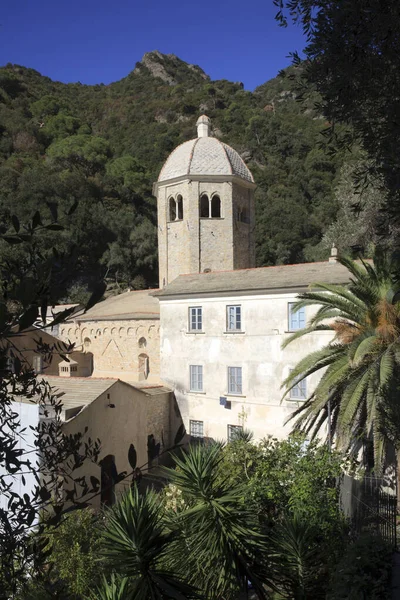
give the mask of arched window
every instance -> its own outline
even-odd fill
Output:
[[[177,218],[178,220],[182,220],[183,218],[183,199],[181,195],[178,195],[176,199],[177,213]]]
[[[203,194],[200,199],[200,217],[203,218],[209,218],[210,214],[210,205],[208,196],[205,194]]]
[[[214,218],[220,218],[221,216],[221,201],[219,196],[215,194],[212,198],[211,205],[211,217]]]
[[[138,342],[139,347],[142,348],[146,347],[147,343],[146,339],[145,337],[141,337]]]
[[[169,201],[169,220],[171,221],[175,221],[176,219],[176,203],[175,199],[171,197]]]
[[[150,369],[149,368],[149,359],[148,355],[144,354],[140,354],[138,358],[138,369],[139,381],[147,379],[149,374]]]

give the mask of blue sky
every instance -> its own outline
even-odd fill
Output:
[[[288,52],[303,49],[304,41],[300,28],[292,26],[287,29],[280,28],[274,20],[276,10],[271,0],[204,0],[200,3],[181,0],[120,0],[116,2],[104,0],[7,0],[3,3],[0,19],[0,64],[13,63],[33,68],[53,79],[65,82],[81,81],[88,84],[112,82],[126,76],[146,52],[156,49],[164,53],[173,53],[187,62],[198,64],[214,79],[223,78],[244,83],[246,89],[253,89],[276,75],[279,70],[289,64]]]

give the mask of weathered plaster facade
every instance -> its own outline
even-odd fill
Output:
[[[86,438],[101,439],[101,452],[99,460],[111,455],[118,472],[130,473],[132,469],[128,459],[128,452],[130,444],[134,445],[137,455],[137,466],[147,465],[148,461],[148,437],[153,435],[155,443],[159,443],[161,452],[164,448],[163,443],[167,448],[172,444],[176,426],[175,421],[171,421],[173,398],[169,390],[160,386],[137,388],[121,381],[116,381],[113,385],[80,411],[77,415],[65,422],[63,429],[66,434],[73,434],[77,432],[83,432],[87,426]],[[77,474],[88,478],[92,475],[101,480],[101,467],[87,461]],[[120,493],[131,484],[132,478],[131,477],[116,485],[116,494]],[[100,494],[90,503],[95,507],[100,506]]]
[[[190,432],[190,420],[202,421],[204,425],[204,436],[215,439],[227,439],[227,425],[241,425],[252,431],[257,439],[271,434],[281,439],[288,434],[291,427],[284,425],[285,420],[299,404],[294,400],[282,400],[281,384],[301,358],[323,346],[332,338],[330,332],[318,332],[296,341],[283,350],[282,343],[288,336],[288,303],[296,301],[297,294],[291,293],[248,295],[239,294],[204,297],[161,299],[161,378],[174,389],[186,429]],[[242,330],[228,333],[226,323],[227,308],[230,304],[241,306],[242,320]],[[228,367],[242,367],[242,395],[233,395],[228,393]],[[203,392],[190,392],[189,365],[201,365],[203,369]],[[191,306],[202,306],[203,328],[201,332],[188,331],[188,313]],[[320,378],[318,374],[307,379],[307,393],[311,391]],[[225,397],[231,404],[231,408],[227,409],[220,405],[220,397]],[[307,320],[312,315],[308,311]]]

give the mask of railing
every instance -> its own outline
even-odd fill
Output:
[[[343,478],[341,488],[341,501],[343,510],[345,514],[350,520],[356,534],[367,529],[378,531],[383,538],[395,549],[397,545],[396,525],[397,503],[396,486],[392,480],[370,476],[358,480],[346,475]]]

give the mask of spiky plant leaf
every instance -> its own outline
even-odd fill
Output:
[[[241,587],[245,591],[247,581],[251,581],[259,598],[265,598],[265,591],[258,578],[259,561],[266,551],[266,538],[260,533],[254,510],[244,502],[244,490],[239,486],[234,487],[227,481],[221,479],[218,468],[223,456],[221,451],[222,445],[217,443],[208,445],[190,447],[186,455],[174,457],[177,466],[176,470],[166,469],[173,484],[181,490],[187,505],[187,509],[179,513],[174,525],[180,532],[184,532],[185,546],[176,546],[176,558],[191,576],[191,582],[202,589],[206,598],[214,599],[227,598],[236,598]]]
[[[288,338],[284,343],[284,347],[301,337],[317,331],[321,326],[332,331],[334,338],[326,347],[307,356],[298,363],[284,382],[285,394],[301,379],[321,370],[322,376],[319,383],[307,400],[295,410],[290,419],[296,419],[295,429],[308,432],[313,436],[320,435],[328,420],[328,402],[330,407],[332,431],[337,443],[348,449],[357,451],[361,437],[373,439],[377,466],[381,465],[388,439],[393,439],[393,433],[386,435],[383,424],[388,422],[383,416],[386,407],[393,405],[400,386],[400,302],[396,301],[397,295],[390,292],[398,288],[398,269],[394,268],[389,258],[379,252],[373,265],[365,261],[357,262],[345,257],[339,260],[351,273],[349,286],[320,283],[312,287],[311,291],[300,294],[297,307],[312,306],[317,309],[307,328]],[[395,427],[400,436],[400,419]],[[391,414],[399,414],[396,409]]]

